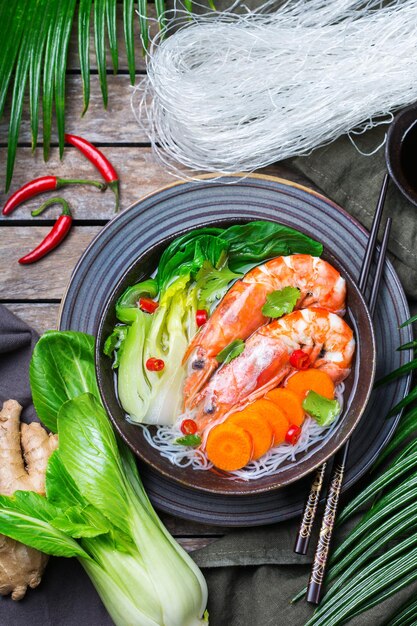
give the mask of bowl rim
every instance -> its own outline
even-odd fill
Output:
[[[386,134],[385,159],[389,175],[400,192],[410,202],[417,207],[417,191],[412,188],[403,173],[401,165],[401,147],[406,133],[413,125],[417,123],[417,102],[401,109],[395,114],[393,119],[389,126]],[[399,130],[402,120],[413,113],[414,120],[404,129]],[[400,132],[401,135],[397,142],[394,142],[394,134]]]
[[[102,341],[104,326],[116,294],[120,289],[120,285],[125,281],[127,276],[139,262],[141,258],[149,254],[153,248],[166,244],[182,234],[196,228],[188,227],[177,231],[169,237],[161,238],[145,250],[130,263],[108,296],[107,301],[100,316],[99,324],[97,329],[95,347],[95,368],[100,396],[114,429],[137,457],[166,479],[191,489],[212,494],[226,495],[231,497],[256,495],[261,493],[272,492],[299,480],[312,472],[334,455],[346,442],[350,438],[359,422],[366,408],[372,391],[376,368],[376,345],[375,334],[372,319],[366,302],[355,281],[345,267],[340,259],[336,256],[336,261],[340,266],[344,275],[353,286],[366,320],[369,331],[368,341],[371,348],[371,360],[366,362],[372,369],[364,400],[351,425],[343,437],[338,440],[337,445],[333,445],[332,449],[295,476],[282,482],[277,474],[276,480],[272,484],[256,487],[257,480],[243,483],[247,488],[243,490],[239,489],[240,482],[235,480],[236,489],[232,491],[226,489],[209,487],[189,481],[173,475],[163,468],[151,463],[141,455],[137,447],[121,427],[118,419],[114,417],[108,403],[101,374],[101,367],[100,363],[102,356],[100,348]],[[246,223],[254,220],[234,218],[206,220],[197,227],[202,228],[208,225],[217,225],[235,223]],[[329,249],[328,254],[334,258],[335,254]],[[179,183],[175,183],[162,189],[171,188]],[[338,432],[337,428],[330,439]],[[138,206],[137,202],[130,206]],[[247,489],[248,484],[253,488]],[[343,415],[347,408],[344,407]],[[226,481],[229,486],[231,481]],[[266,220],[278,222],[277,220]]]

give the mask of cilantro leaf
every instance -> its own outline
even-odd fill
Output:
[[[174,443],[185,446],[198,447],[201,443],[201,437],[198,435],[194,434],[190,434],[176,439]]]
[[[262,312],[265,317],[278,318],[288,313],[292,312],[300,295],[300,289],[288,286],[280,290],[276,290],[268,295],[266,302],[262,308]]]
[[[228,364],[228,363],[241,354],[244,350],[245,346],[245,342],[240,339],[236,339],[226,346],[222,351],[217,354],[216,359],[218,363]]]

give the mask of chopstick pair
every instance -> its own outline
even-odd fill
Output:
[[[332,475],[329,484],[319,537],[315,553],[308,585],[306,598],[309,603],[319,605],[328,560],[337,511],[349,451],[350,441],[349,439],[334,456]],[[304,511],[299,528],[294,549],[297,554],[306,554],[319,502],[324,480],[327,463],[323,463],[318,469],[305,504]],[[358,283],[359,288],[363,296],[369,279],[371,264],[376,250],[377,236],[383,211],[389,178],[387,173],[383,180],[379,197],[372,224]],[[384,267],[392,219],[388,218],[385,227],[372,287],[368,302],[369,312],[373,317]]]

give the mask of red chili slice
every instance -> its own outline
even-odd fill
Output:
[[[295,425],[291,425],[288,430],[285,437],[285,441],[291,445],[295,445],[298,441],[300,437],[302,431],[301,428]]]
[[[311,366],[311,362],[310,357],[307,353],[300,349],[293,352],[290,357],[290,364],[295,368],[299,370],[307,370]]]
[[[146,368],[150,371],[160,371],[164,369],[165,365],[164,361],[161,359],[159,359],[152,357],[146,361]]]
[[[184,420],[183,420],[180,427],[181,431],[184,435],[192,435],[196,433],[197,431],[197,426],[196,422],[192,419],[186,419]]]
[[[196,321],[197,327],[200,327],[206,323],[208,319],[208,312],[204,309],[200,310],[196,310]]]
[[[159,304],[150,298],[145,297],[141,297],[139,300],[139,308],[143,311],[148,313],[153,314],[159,306]]]

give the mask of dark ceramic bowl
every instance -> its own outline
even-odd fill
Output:
[[[392,179],[398,188],[409,201],[417,206],[417,175],[415,166],[417,159],[417,105],[414,104],[403,109],[397,113],[388,130],[387,135],[385,151],[386,162],[389,173]]]
[[[275,474],[250,481],[230,480],[210,471],[198,471],[187,468],[180,468],[173,465],[146,442],[141,428],[128,422],[117,397],[114,372],[111,366],[111,360],[103,354],[104,342],[116,323],[115,306],[117,300],[127,287],[148,277],[155,270],[161,254],[173,237],[161,241],[141,254],[127,270],[110,296],[102,313],[98,330],[96,346],[96,368],[99,388],[102,400],[117,432],[137,456],[162,475],[187,487],[215,494],[236,495],[245,495],[256,494],[276,489],[294,482],[312,471],[335,453],[351,435],[362,415],[370,395],[375,374],[376,358],[374,330],[366,304],[354,281],[342,266],[339,260],[328,251],[324,252],[323,257],[338,269],[347,282],[347,321],[355,331],[356,351],[351,373],[345,383],[346,388],[344,396],[345,403],[343,415],[330,438],[304,454],[296,461],[282,466]],[[240,220],[232,221],[213,220],[204,225],[219,226],[228,226]],[[187,231],[178,231],[177,236]]]

